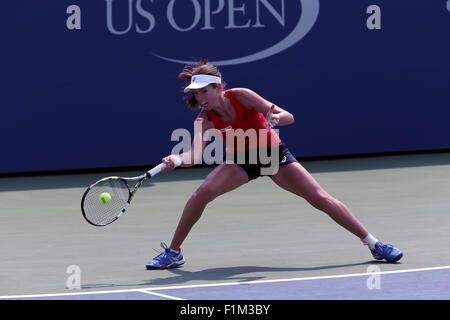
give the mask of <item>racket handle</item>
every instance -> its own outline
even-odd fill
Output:
[[[150,174],[148,175],[153,176],[157,174],[163,169],[167,166],[163,163],[162,163],[148,171],[147,174]],[[181,161],[180,157],[176,156],[177,155],[172,155],[173,158],[175,163],[175,167],[177,167],[181,165]]]
[[[147,174],[151,177],[157,174],[163,169],[167,166],[163,163],[162,163],[148,171]]]

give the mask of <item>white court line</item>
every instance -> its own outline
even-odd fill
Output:
[[[64,293],[48,294],[26,295],[4,296],[0,296],[0,299],[34,298],[57,297],[76,295],[106,294],[113,293],[138,292],[152,293],[155,294],[153,291],[177,289],[183,289],[194,288],[224,286],[243,285],[280,282],[305,281],[306,280],[316,280],[351,277],[366,276],[389,274],[406,273],[411,272],[430,271],[446,269],[450,269],[450,266],[442,266],[438,267],[434,267],[411,269],[391,271],[349,274],[325,276],[306,277],[298,278],[281,279],[271,280],[261,280],[242,282],[235,282],[217,283],[207,284],[189,285],[179,286],[159,287],[155,287],[139,289],[114,290],[106,291],[99,291]]]
[[[324,276],[307,277],[297,278],[280,279],[268,280],[259,280],[243,282],[231,282],[225,283],[207,284],[176,286],[155,288],[144,289],[149,291],[158,290],[182,289],[187,288],[209,287],[220,286],[243,285],[267,283],[282,282],[302,281],[309,280],[317,280],[339,278],[366,276],[389,274],[405,273],[410,272],[429,271],[446,269],[450,269],[450,266],[443,266],[439,267],[434,267],[413,269],[399,270],[393,271],[375,272],[371,272],[351,274]]]
[[[137,290],[140,292],[152,295],[154,295],[166,298],[173,300],[187,300],[182,298],[172,296],[159,293],[145,290]]]

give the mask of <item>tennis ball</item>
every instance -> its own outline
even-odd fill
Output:
[[[108,192],[104,192],[100,194],[99,198],[100,202],[104,204],[108,204],[111,200],[111,196]]]

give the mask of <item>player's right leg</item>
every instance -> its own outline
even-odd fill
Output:
[[[165,246],[165,251],[146,264],[146,269],[163,269],[176,267],[184,263],[183,256],[181,252],[180,247],[190,231],[194,224],[198,221],[202,214],[208,203],[224,193],[231,191],[248,182],[248,175],[242,168],[235,164],[229,164],[223,163],[217,167],[209,174],[201,185],[193,194],[187,202],[184,209],[171,243],[169,247]]]
[[[234,190],[248,181],[248,176],[242,168],[235,164],[229,164],[223,163],[214,169],[206,178],[199,188],[195,191],[186,204],[182,215],[170,246],[173,249],[178,250],[184,240],[193,226],[198,220],[202,214],[207,204],[219,196],[227,192]]]

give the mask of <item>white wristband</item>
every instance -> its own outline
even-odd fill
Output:
[[[182,163],[182,162],[181,158],[177,155],[171,155],[171,157],[175,163],[176,168],[177,167],[181,165]]]

